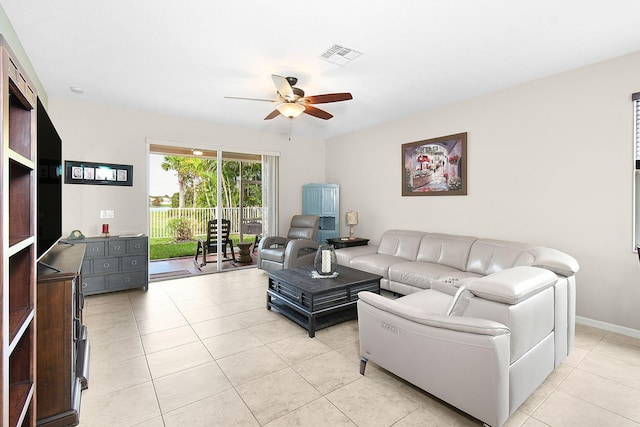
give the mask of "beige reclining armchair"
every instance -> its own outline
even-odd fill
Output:
[[[273,236],[264,237],[260,242],[258,249],[257,260],[257,268],[268,271],[293,268],[300,266],[313,264],[315,254],[319,246],[317,238],[319,223],[319,217],[312,215],[296,215],[292,218],[287,237]]]
[[[452,285],[434,282],[432,288],[393,300],[370,292],[359,292],[358,317],[361,352],[361,373],[364,374],[366,363],[370,361],[473,416],[491,427],[501,427],[523,402],[532,394],[555,368],[557,355],[555,344],[557,320],[563,314],[555,310],[559,290],[558,276],[549,270],[527,266],[518,266],[471,281],[468,286],[462,285],[454,295]]]

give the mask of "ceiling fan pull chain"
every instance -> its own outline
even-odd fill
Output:
[[[293,118],[289,118],[289,134],[288,139],[290,143],[291,140],[291,135],[293,123]]]

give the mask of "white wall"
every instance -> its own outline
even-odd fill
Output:
[[[49,100],[49,112],[64,141],[64,159],[134,164],[134,188],[64,185],[64,232],[79,228],[89,235],[99,234],[99,209],[116,209],[113,233],[142,230],[147,222],[139,213],[147,208],[145,137],[193,142],[204,147],[220,145],[281,152],[280,207],[280,226],[285,228],[290,217],[301,209],[301,185],[308,182],[334,182],[341,185],[341,211],[358,210],[361,218],[356,233],[377,240],[384,230],[393,227],[449,232],[524,241],[563,249],[577,258],[582,267],[578,275],[578,316],[640,332],[640,267],[632,246],[633,166],[631,93],[640,91],[640,53],[543,79],[328,141],[325,161],[321,141],[301,140],[289,144],[284,135],[270,135],[242,129],[60,99]],[[468,196],[452,197],[401,197],[400,144],[460,132],[469,132]],[[11,26],[1,11],[0,28],[20,54]],[[315,158],[313,163],[305,163],[304,158]]]
[[[64,184],[63,189],[63,235],[79,228],[87,237],[100,235],[102,223],[109,223],[111,234],[147,232],[148,199],[147,170],[147,138],[192,143],[194,147],[216,149],[280,153],[280,227],[286,231],[292,215],[302,212],[302,185],[311,182],[322,182],[324,178],[324,141],[297,137],[290,142],[286,134],[271,134],[150,113],[53,97],[49,101],[48,111],[63,141],[63,159],[68,160],[125,164],[133,165],[133,187]],[[115,210],[115,220],[100,219],[99,210]],[[303,160],[313,158],[313,163]]]
[[[356,235],[377,240],[385,229],[400,228],[453,233],[521,241],[558,248],[576,257],[582,267],[577,276],[577,315],[640,332],[640,266],[637,255],[632,251],[633,164],[633,120],[631,94],[640,90],[640,53],[631,55],[525,84],[328,141],[327,146],[327,181],[341,184],[341,211],[356,210],[360,212]],[[468,132],[468,196],[401,197],[401,144],[460,132]],[[402,109],[400,96],[397,107]]]
[[[3,8],[0,5],[0,33],[18,61],[31,81],[42,103],[46,106],[48,101],[47,94],[26,53],[18,37]]]

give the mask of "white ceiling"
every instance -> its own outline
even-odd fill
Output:
[[[327,0],[323,1],[239,0],[0,0],[49,96],[71,98],[287,134],[290,121],[282,116],[267,122],[262,119],[275,108],[273,103],[224,99],[229,96],[275,99],[275,89],[269,75],[296,76],[307,95],[351,91],[354,100],[317,106],[335,115],[329,122],[303,114],[293,122],[295,134],[329,138],[524,82],[640,50],[640,0]],[[323,61],[319,55],[336,43],[364,53],[348,65],[340,66]],[[82,96],[69,91],[72,86],[83,88]]]

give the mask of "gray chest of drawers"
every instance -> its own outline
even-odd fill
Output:
[[[148,236],[126,237],[90,238],[81,240],[86,246],[85,257],[82,266],[82,290],[85,295],[89,295],[123,290],[142,287],[146,290],[148,289]]]

